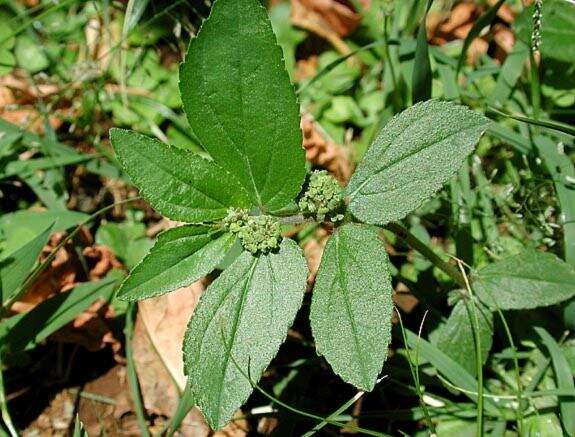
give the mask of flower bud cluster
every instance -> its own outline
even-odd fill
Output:
[[[278,248],[282,238],[281,233],[281,225],[277,220],[270,216],[265,215],[253,216],[249,216],[246,210],[230,208],[226,217],[223,222],[225,227],[228,231],[238,235],[244,249],[254,254],[259,253],[267,253]]]
[[[313,216],[319,221],[324,221],[325,217],[329,216],[332,222],[343,220],[343,215],[338,213],[342,209],[343,203],[343,189],[335,179],[324,170],[319,171],[315,170],[310,176],[309,182],[307,190],[299,202],[299,206],[303,214],[307,216]]]

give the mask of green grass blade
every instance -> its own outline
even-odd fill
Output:
[[[39,276],[51,263],[60,249],[77,234],[82,228],[84,226],[109,210],[119,205],[125,204],[141,198],[139,197],[134,197],[120,201],[102,208],[91,215],[87,219],[82,222],[59,243],[50,253],[45,260],[32,271],[24,283],[22,283],[14,293],[4,302],[0,308],[0,319],[4,317],[14,303],[19,300],[22,296]]]
[[[465,390],[464,392],[472,401],[477,402],[478,385],[476,379],[471,375],[456,362],[442,352],[431,343],[421,338],[411,331],[406,329],[406,337],[409,345],[412,349],[419,348],[419,352],[424,359],[428,361],[454,385]],[[492,416],[500,416],[499,409],[492,399],[486,397],[485,402],[485,411]]]
[[[575,136],[575,128],[567,124],[555,121],[547,120],[538,120],[528,117],[521,115],[516,115],[507,113],[492,107],[488,107],[488,111],[490,111],[496,114],[532,125],[544,127],[557,131],[565,133],[569,135]]]
[[[6,303],[13,299],[22,283],[26,280],[35,264],[44,246],[48,241],[49,237],[54,226],[53,222],[24,246],[5,257],[0,258],[0,304],[4,307]]]
[[[504,62],[497,77],[497,81],[495,87],[487,99],[488,104],[492,106],[503,106],[507,101],[511,95],[521,75],[524,66],[529,57],[529,46],[518,38],[511,52],[507,57]]]
[[[426,24],[427,14],[434,0],[429,0],[427,4],[427,8],[419,26],[417,37],[417,44],[415,53],[413,73],[412,74],[412,103],[414,104],[420,101],[428,100],[431,98],[432,86],[432,76],[427,37]]]
[[[313,427],[313,429],[305,433],[302,437],[310,437],[322,429],[332,421],[336,420],[337,417],[341,415],[366,393],[364,391],[360,391],[351,398],[343,404],[336,410],[320,423]]]
[[[552,363],[555,375],[556,383],[559,389],[572,391],[575,390],[575,385],[570,366],[558,343],[553,338],[543,327],[534,327],[534,329],[541,338],[543,343],[550,353]],[[561,415],[561,420],[566,431],[569,436],[575,436],[575,399],[559,396],[559,404]]]
[[[80,420],[78,415],[76,415],[74,423],[74,427],[72,437],[87,437],[88,435],[84,428],[83,424]]]
[[[86,282],[78,285],[71,291],[58,294],[42,302],[28,312],[13,316],[0,322],[0,340],[5,348],[11,353],[19,352],[33,347],[70,322],[80,313],[84,311],[98,299],[110,300],[117,286],[122,275],[111,274],[102,280],[91,282]]]

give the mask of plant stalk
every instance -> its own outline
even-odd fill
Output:
[[[459,286],[465,288],[466,286],[466,282],[464,277],[455,266],[445,261],[438,255],[426,244],[419,239],[400,224],[396,223],[390,223],[385,225],[385,229],[389,230],[402,239],[410,246],[419,252],[437,267],[439,268],[452,278]]]
[[[2,351],[0,349],[0,413],[3,421],[11,437],[17,437],[18,434],[12,421],[8,408],[6,395],[5,391],[3,371]],[[0,431],[2,430],[0,426]]]

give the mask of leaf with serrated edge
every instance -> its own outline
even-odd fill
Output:
[[[419,206],[442,187],[463,163],[465,159],[473,150],[480,137],[489,125],[490,121],[482,115],[465,107],[451,103],[432,100],[415,105],[392,118],[379,134],[360,163],[347,188],[347,194],[350,200],[349,209],[359,219],[367,223],[382,225],[402,218]]]
[[[520,253],[488,265],[479,271],[473,278],[472,287],[479,298],[488,306],[504,310],[519,309],[529,309],[557,304],[575,295],[575,271],[571,266],[550,253],[539,252],[533,249],[528,249]]]
[[[348,382],[363,390],[372,390],[386,358],[388,345],[391,341],[392,289],[388,265],[389,261],[383,243],[379,238],[377,229],[368,225],[347,224],[338,229],[329,240],[325,248],[317,276],[312,298],[310,317],[312,330],[318,353],[324,356],[335,372]]]
[[[276,41],[266,10],[258,0],[216,0],[209,17],[203,24],[196,38],[192,39],[185,60],[180,69],[180,89],[183,105],[192,129],[204,147],[217,163],[235,175],[250,194],[253,203],[266,211],[274,211],[286,206],[299,192],[305,176],[305,160],[301,134],[299,108],[294,90],[284,66],[282,52]]]
[[[252,381],[257,381],[287,335],[287,331],[300,307],[306,283],[307,267],[300,248],[292,240],[284,239],[277,253],[255,256],[245,252],[212,283],[201,297],[187,329],[183,346],[185,367],[195,398],[209,425],[216,430],[222,427],[247,398],[252,390],[250,382],[241,372],[248,373],[248,365]]]
[[[209,273],[221,262],[237,238],[233,235],[208,226],[196,225],[189,225],[168,230],[159,235],[156,243],[147,256],[135,267],[118,292],[118,297],[124,300],[133,301],[158,296],[191,284]]]
[[[174,220],[189,222],[211,221],[223,218],[229,206],[242,207],[249,207],[248,195],[232,175],[213,162],[201,157],[162,143],[155,139],[131,131],[115,128],[110,130],[110,139],[118,159],[134,184],[138,187],[140,193],[151,205],[155,209],[163,215]]]

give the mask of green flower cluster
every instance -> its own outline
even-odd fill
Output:
[[[299,206],[303,214],[308,216],[312,216],[318,219],[318,221],[323,221],[328,214],[333,222],[343,220],[343,215],[337,212],[342,209],[343,203],[343,189],[335,179],[324,170],[319,171],[315,170],[310,176],[309,184],[307,190],[299,202]]]
[[[226,230],[230,232],[235,234],[239,233],[241,229],[245,226],[249,218],[248,211],[244,209],[230,207],[227,211],[227,215],[223,220],[223,224]]]
[[[259,253],[266,253],[278,248],[282,238],[281,233],[281,225],[277,220],[270,216],[265,215],[253,216],[249,216],[247,211],[234,208],[230,208],[226,217],[223,222],[225,228],[230,232],[237,234],[241,242],[244,249],[254,254]]]

